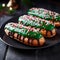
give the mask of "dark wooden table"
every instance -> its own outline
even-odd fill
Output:
[[[60,60],[60,43],[55,45],[55,46],[50,47],[45,49],[35,50],[29,50],[17,49],[9,46],[5,44],[1,41],[0,42],[0,60]],[[53,4],[45,3],[44,4],[40,3],[39,5],[38,3],[38,7],[40,4],[40,7],[49,9],[60,13],[60,9],[58,5],[58,7]],[[16,16],[15,15],[17,15],[21,14],[21,11],[19,11],[19,12],[13,16],[10,16],[6,15],[2,16],[2,19],[0,16],[0,27],[1,27],[3,23],[7,21],[7,20],[12,18]],[[0,38],[0,40],[1,40],[1,39]]]

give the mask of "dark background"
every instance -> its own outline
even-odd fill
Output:
[[[35,7],[45,8],[50,10],[55,11],[59,13],[60,13],[59,8],[60,10],[59,6],[60,8],[60,0],[15,0],[18,5],[19,5],[19,9],[23,9],[24,10],[28,8]],[[0,0],[0,3],[8,3],[9,0]],[[45,5],[47,6],[44,6]]]
[[[26,1],[30,1],[34,3],[34,4],[37,3],[44,2],[42,3],[48,2],[58,5],[60,5],[60,0],[25,0]],[[9,0],[0,0],[0,2],[4,3],[8,3]],[[22,3],[20,2],[24,0],[14,0],[19,4]]]
[[[60,2],[60,0],[29,0],[33,2],[35,2],[33,3],[44,1],[42,2],[52,1],[56,2]],[[6,3],[10,0],[0,0],[0,2],[6,2]],[[19,2],[23,0],[14,0],[19,3]],[[26,1],[27,1],[28,0],[26,0]]]

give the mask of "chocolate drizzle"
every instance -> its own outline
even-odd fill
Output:
[[[46,34],[46,36],[48,36],[48,32],[50,32],[51,36],[53,35],[52,31],[47,31]]]

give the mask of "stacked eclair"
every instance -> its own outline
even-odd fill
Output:
[[[59,27],[60,25],[60,14],[46,9],[40,8],[31,8],[30,10],[29,8],[28,14],[31,15],[36,16],[49,21],[53,23],[56,27]]]
[[[18,41],[26,45],[31,46],[43,46],[44,45],[46,41],[44,37],[49,38],[54,37],[56,35],[56,31],[55,26],[59,26],[58,23],[59,21],[59,25],[60,23],[59,18],[60,20],[60,15],[54,12],[49,11],[41,8],[31,8],[30,10],[29,8],[28,15],[24,15],[19,17],[18,19],[18,23],[14,23],[12,22],[5,25],[5,33],[12,38],[13,38]],[[46,14],[47,13],[49,14]]]
[[[50,37],[48,38],[55,36],[56,34],[55,26],[51,23],[48,21],[44,21],[46,20],[42,19],[28,15],[22,15],[24,16],[20,16],[18,20],[20,25],[21,24],[22,24],[26,26],[32,27],[34,30],[34,28],[40,32],[41,32],[41,34],[45,37]]]

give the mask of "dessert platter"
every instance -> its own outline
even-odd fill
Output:
[[[22,15],[11,19],[4,23],[1,28],[0,31],[0,36],[2,41],[8,45],[16,48],[23,49],[38,49],[50,47],[56,45],[58,43],[60,43],[60,36],[59,38],[60,34],[60,27],[59,29],[60,25],[60,14],[43,8],[32,8],[28,10],[27,13],[27,14]]]

